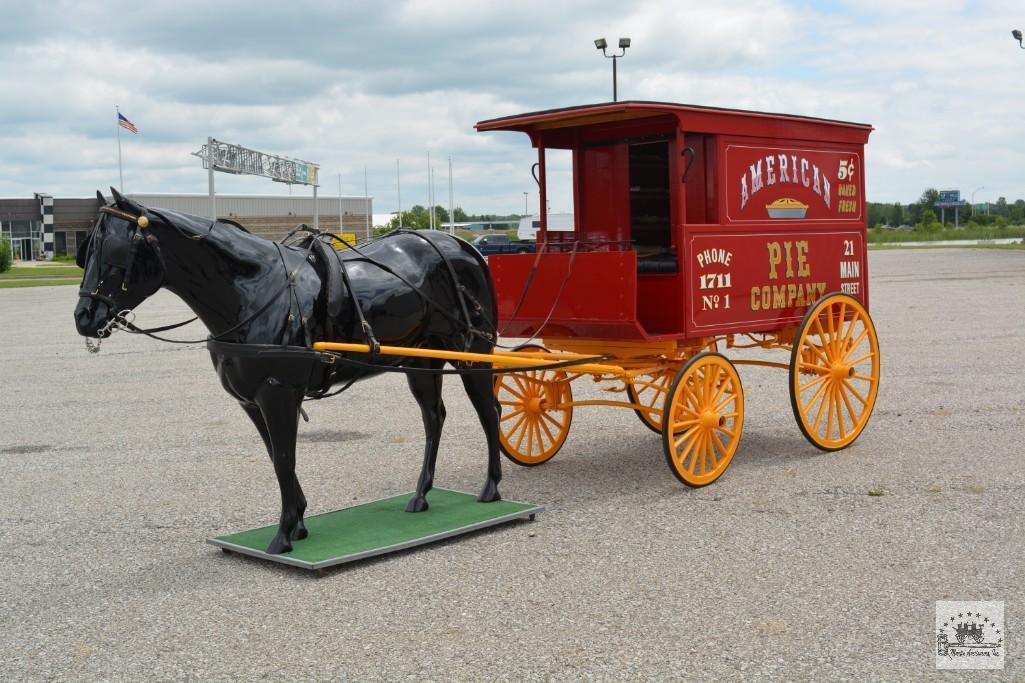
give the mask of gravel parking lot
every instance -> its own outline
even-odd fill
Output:
[[[1025,572],[1025,251],[940,249],[870,252],[871,304],[883,354],[881,391],[872,421],[855,445],[839,453],[820,453],[803,439],[790,413],[786,373],[770,368],[740,367],[748,404],[744,439],[729,471],[713,486],[690,491],[669,474],[658,439],[627,410],[579,409],[565,449],[542,468],[520,468],[504,460],[503,496],[547,506],[535,523],[520,523],[328,572],[324,577],[219,552],[205,538],[276,521],[279,500],[273,472],[257,433],[238,406],[224,394],[202,346],[181,347],[120,334],[90,356],[74,329],[75,286],[0,290],[0,464],[4,480],[0,498],[0,680],[117,680],[464,680],[637,679],[920,680],[934,677],[936,600],[1002,600],[1006,602],[1007,680],[1025,676]],[[410,490],[420,469],[422,435],[418,408],[398,375],[359,384],[340,398],[308,405],[311,422],[300,426],[298,468],[313,514]],[[484,438],[458,381],[447,379],[447,418],[437,485],[476,492],[484,478]],[[175,322],[189,311],[164,291],[137,311],[144,327]],[[577,395],[598,391],[579,381]],[[202,334],[192,325],[179,336]]]

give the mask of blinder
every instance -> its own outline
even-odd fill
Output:
[[[101,216],[93,229],[78,247],[76,263],[84,269],[91,254],[96,259],[99,270],[103,271],[110,267],[118,268],[121,272],[120,290],[128,291],[129,280],[135,263],[136,252],[143,239],[151,246],[157,257],[163,270],[164,265],[155,234],[142,234],[149,226],[149,219],[144,215],[136,216],[114,208],[105,206],[100,208],[100,212],[120,217],[135,224],[134,229],[124,232],[107,231]],[[86,287],[81,294],[104,301],[110,305],[114,304],[109,297],[100,294],[99,289],[102,284],[101,279],[91,291]],[[161,282],[144,293],[144,297],[151,295],[161,286],[163,277],[161,272]],[[95,279],[99,280],[99,273],[95,273]]]

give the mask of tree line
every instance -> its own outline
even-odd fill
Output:
[[[920,230],[934,230],[944,227],[939,220],[940,211],[933,206],[939,199],[939,192],[934,188],[927,188],[916,202],[904,205],[898,202],[893,204],[873,202],[866,202],[866,220],[868,228],[910,226]],[[1019,199],[1010,204],[1005,197],[999,197],[997,201],[988,205],[988,210],[976,211],[972,205],[961,206],[958,210],[959,223],[963,226],[969,225],[1002,227],[1025,224],[1025,200]],[[954,226],[954,210],[949,208],[946,212],[946,221],[949,226]]]
[[[383,230],[391,230],[400,227],[419,229],[428,229],[431,224],[430,211],[425,207],[418,204],[399,214],[393,214],[388,224]],[[455,207],[452,212],[455,223],[474,222],[486,222],[517,221],[522,217],[518,214],[501,215],[485,214],[468,214],[460,207]],[[435,227],[440,228],[449,221],[449,213],[447,209],[439,205],[434,207],[434,213]]]

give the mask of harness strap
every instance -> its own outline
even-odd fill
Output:
[[[400,231],[404,234],[413,234],[420,238],[429,244],[439,256],[445,265],[448,272],[452,280],[454,290],[464,317],[466,326],[468,330],[475,330],[463,293],[464,288],[459,282],[454,268],[451,262],[436,244],[426,236],[415,231]],[[464,337],[463,350],[468,351],[470,344],[470,338],[468,335]]]

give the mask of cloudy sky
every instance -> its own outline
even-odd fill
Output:
[[[0,0],[0,197],[25,196],[37,191],[81,197],[118,182],[115,105],[139,127],[140,135],[123,134],[125,189],[130,192],[205,192],[207,179],[194,153],[208,136],[319,163],[324,194],[349,194],[362,194],[365,166],[377,213],[396,210],[396,159],[401,163],[402,205],[426,204],[426,153],[432,153],[439,202],[448,205],[448,157],[453,160],[456,203],[470,212],[522,212],[526,190],[536,212],[538,199],[528,170],[535,157],[522,133],[474,133],[473,123],[486,118],[611,99],[611,60],[603,60],[591,41],[629,36],[634,43],[619,65],[620,99],[658,100],[803,114],[874,124],[867,152],[868,199],[911,202],[928,186],[961,188],[966,199],[977,187],[976,201],[1025,197],[1025,54],[1011,38],[1011,28],[1025,28],[1023,0],[962,1],[950,0],[783,0],[594,2],[414,0],[403,2],[256,1],[92,2],[85,0],[34,3]],[[287,188],[263,179],[218,174],[218,192],[287,193]],[[558,193],[551,210],[568,209],[569,198]]]

